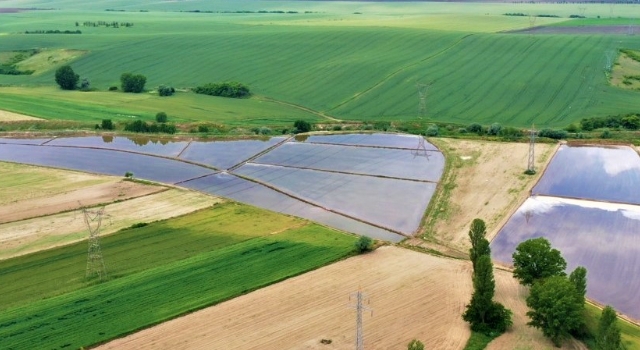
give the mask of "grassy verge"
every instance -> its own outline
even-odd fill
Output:
[[[103,238],[102,245],[109,276],[106,282],[99,284],[85,281],[86,242],[79,243],[0,262],[0,293],[2,297],[0,324],[0,348],[77,348],[102,342],[166,320],[237,296],[340,259],[352,253],[356,238],[302,220],[235,203],[225,203],[192,214],[131,229]],[[93,326],[88,330],[80,325],[88,323]]]
[[[465,350],[480,350],[485,349],[488,345],[495,337],[488,336],[482,333],[472,332],[471,336],[468,341],[464,349]]]

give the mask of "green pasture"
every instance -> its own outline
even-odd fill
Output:
[[[232,99],[178,92],[172,97],[162,97],[152,93],[131,94],[101,91],[86,92],[76,91],[66,91],[51,87],[30,88],[16,87],[0,87],[0,105],[2,109],[48,119],[61,119],[74,121],[99,123],[103,119],[111,119],[115,121],[129,121],[137,119],[154,120],[156,113],[162,111],[168,113],[170,122],[211,122],[233,126],[291,125],[298,118],[320,123],[324,118],[297,107],[256,98],[244,99]]]
[[[626,18],[605,20],[612,8],[606,4],[585,5],[587,20],[569,20],[567,16],[581,12],[576,4],[480,4],[412,2],[380,3],[305,1],[256,1],[236,2],[221,0],[145,4],[120,1],[81,3],[67,0],[55,5],[63,10],[1,14],[0,47],[8,51],[38,48],[87,51],[70,65],[98,91],[89,94],[54,92],[53,75],[60,62],[37,61],[38,69],[50,62],[49,70],[30,76],[0,76],[0,107],[50,119],[95,120],[135,115],[149,120],[160,108],[180,121],[201,121],[238,126],[281,125],[302,118],[318,123],[326,115],[345,120],[364,121],[402,121],[418,119],[419,100],[415,83],[430,84],[425,118],[439,122],[488,124],[496,122],[511,126],[562,127],[585,117],[635,113],[640,109],[639,93],[610,86],[604,73],[605,50],[640,47],[639,36],[505,34],[498,31],[529,27],[529,17],[503,16],[504,12],[557,15],[563,18],[536,18],[536,25],[565,23],[628,22],[628,18],[640,18],[640,6],[618,4],[612,9]],[[148,93],[136,96],[105,92],[109,86],[118,86],[123,71],[147,75],[147,89],[151,90],[162,84],[184,89],[210,82],[239,81],[249,86],[255,97],[240,101],[197,97],[187,92],[164,100]],[[185,13],[176,11],[198,9],[203,11],[268,10],[296,10],[296,14]],[[101,21],[134,22],[131,28],[76,27],[74,22]],[[39,29],[76,30],[83,30],[82,35],[25,35],[20,32]],[[46,1],[19,1],[23,5],[46,7]],[[127,12],[103,11],[107,8],[123,9]],[[34,87],[48,87],[45,92]]]
[[[228,203],[175,219],[151,224],[141,228],[125,230],[102,239],[103,253],[109,276],[108,281],[100,284],[84,282],[86,242],[0,262],[0,285],[3,301],[0,319],[0,348],[77,348],[105,341],[206,306],[214,304],[326,264],[346,256],[352,252],[355,238],[305,221],[234,203]],[[83,324],[92,324],[88,330]]]

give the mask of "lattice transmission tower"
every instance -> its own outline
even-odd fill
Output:
[[[536,133],[534,125],[533,124],[530,133],[529,152],[528,159],[528,163],[527,172],[531,173],[535,173],[535,143]]]
[[[350,295],[350,300],[355,297],[356,301],[356,304],[351,306],[356,309],[357,314],[356,319],[356,350],[364,350],[364,344],[363,321],[363,311],[369,311],[373,316],[373,310],[363,304],[365,303],[369,304],[369,301],[365,294],[359,290],[359,291]]]
[[[427,94],[428,90],[431,85],[432,84],[429,84],[417,83],[416,86],[418,90],[419,104],[418,110],[418,114],[419,118],[426,117],[427,109],[426,98],[427,100]]]
[[[96,275],[100,281],[106,280],[107,274],[106,269],[101,250],[100,241],[100,229],[102,224],[102,220],[105,215],[104,207],[99,209],[94,211],[83,208],[84,220],[89,231],[87,263],[86,270],[86,278],[89,279]]]
[[[411,151],[414,158],[419,157],[425,157],[429,162],[429,154],[426,148],[425,141],[424,137],[422,135],[418,135],[418,143],[417,148]]]

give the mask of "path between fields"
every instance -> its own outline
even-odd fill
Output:
[[[380,81],[369,88],[355,94],[350,98],[329,109],[328,111],[332,111],[352,101],[357,99],[363,95],[376,88],[380,86],[393,77],[410,68],[425,62],[441,55],[458,45],[467,38],[474,34],[467,34],[451,45],[434,54],[431,55],[418,61],[404,66],[391,73],[385,77]],[[436,81],[432,81],[428,83],[431,84]]]
[[[313,109],[296,104],[279,100],[264,96],[256,96],[255,98],[259,100],[280,104],[288,106],[305,111],[318,116],[329,120],[335,122],[342,122],[342,120],[335,118],[324,113],[319,111],[313,110]]]
[[[342,261],[167,322],[106,344],[97,349],[348,349],[353,349],[355,330],[355,311],[350,306],[354,302],[348,298],[360,288],[368,298],[373,314],[366,313],[363,318],[365,333],[364,341],[366,349],[402,349],[414,338],[420,339],[430,349],[463,349],[470,334],[469,327],[460,317],[471,294],[470,262],[437,257],[400,248],[387,246],[370,253]],[[322,339],[331,340],[331,344],[320,344]]]

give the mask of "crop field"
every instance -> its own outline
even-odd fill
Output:
[[[88,232],[80,211],[74,210],[51,215],[39,216],[28,219],[0,224],[0,260],[19,255],[23,255],[50,248],[86,239]],[[104,208],[109,217],[104,220],[101,230],[101,235],[108,235],[135,224],[152,222],[182,215],[208,207],[221,201],[221,199],[191,191],[180,189],[170,189],[159,193],[126,200],[119,200],[115,203],[107,204]],[[77,206],[81,197],[74,197],[75,202],[68,203],[69,197],[56,197],[64,203]],[[83,204],[88,205],[93,203],[94,197],[83,199]],[[0,211],[9,211],[12,206],[2,205]],[[72,195],[84,194],[76,192]]]
[[[354,302],[349,295],[360,289],[370,301],[368,305],[374,312],[362,314],[365,333],[364,341],[366,349],[392,349],[404,347],[413,339],[419,339],[430,349],[463,349],[470,333],[468,327],[460,316],[472,290],[469,262],[432,256],[396,247],[382,247],[371,253],[351,258],[194,313],[108,343],[97,349],[169,349],[178,348],[255,349],[352,349],[354,343],[355,311],[348,306]],[[331,344],[323,345],[321,339],[331,340]]]
[[[144,227],[126,230],[103,238],[102,244],[108,276],[108,282],[97,284],[84,282],[86,243],[79,243],[0,262],[0,275],[3,300],[0,322],[0,345],[6,349],[27,347],[74,348],[95,344],[224,300],[323,265],[350,254],[355,238],[297,219],[234,203],[226,203],[175,219],[150,224]],[[90,332],[81,325],[92,324]]]
[[[4,109],[50,119],[95,120],[106,118],[125,120],[127,115],[150,119],[159,109],[175,116],[177,121],[207,121],[233,126],[285,125],[300,117],[319,123],[326,116],[355,121],[389,120],[394,121],[418,119],[416,82],[430,84],[427,117],[432,120],[465,124],[476,122],[487,124],[497,122],[513,126],[561,127],[585,117],[636,112],[640,107],[636,92],[610,86],[603,71],[605,50],[640,47],[640,36],[598,34],[588,35],[533,35],[496,33],[500,31],[529,27],[528,18],[502,15],[511,12],[558,15],[563,18],[539,18],[539,25],[580,21],[567,19],[577,8],[560,4],[459,4],[437,3],[374,4],[323,2],[196,2],[149,4],[142,13],[140,5],[115,2],[86,5],[69,2],[61,4],[81,11],[26,11],[4,16],[0,29],[0,42],[8,51],[44,47],[59,50],[81,50],[89,52],[71,63],[75,71],[90,80],[96,92],[61,92],[43,85],[52,86],[55,64],[45,73],[29,76],[3,76],[0,101]],[[162,83],[185,89],[209,82],[231,80],[248,84],[255,96],[240,101],[182,93],[170,98],[161,98],[154,94],[133,95],[104,91],[110,86],[119,85],[119,75],[126,71],[145,74],[150,91]],[[80,22],[81,35],[19,34],[24,31],[40,28],[76,29],[74,22]],[[289,14],[166,12],[174,10],[196,10],[205,11],[247,11],[292,9],[299,13]],[[123,21],[134,22],[134,27],[109,28],[81,26],[85,20]],[[611,12],[608,5],[589,5],[588,16],[607,18]],[[620,15],[640,18],[640,8],[619,4],[615,10]],[[102,7],[117,8],[119,4],[126,12],[105,11]]]

